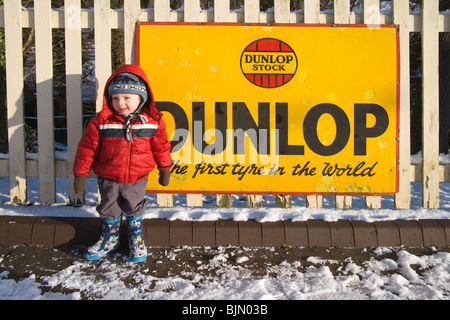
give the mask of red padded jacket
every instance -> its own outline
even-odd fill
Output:
[[[145,178],[156,166],[160,170],[169,170],[172,164],[170,153],[171,144],[167,139],[166,127],[161,114],[156,108],[147,77],[142,69],[135,65],[123,65],[113,73],[106,83],[103,99],[103,106],[101,111],[93,117],[84,131],[78,147],[74,162],[73,170],[74,176],[88,176],[92,169],[97,176],[114,180],[119,183],[131,183]],[[126,140],[125,133],[125,120],[113,110],[112,106],[108,105],[108,85],[115,75],[124,72],[130,72],[141,77],[147,85],[149,96],[141,112],[149,121],[143,124],[138,117],[131,121],[130,131],[132,135],[132,142]]]

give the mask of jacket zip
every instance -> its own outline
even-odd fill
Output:
[[[130,181],[130,169],[131,157],[132,141],[127,141],[127,149],[128,155],[127,160],[125,181]],[[132,127],[130,122],[130,134],[132,138]]]

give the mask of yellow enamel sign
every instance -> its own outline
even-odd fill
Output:
[[[158,109],[162,111],[172,145],[173,163],[171,181],[167,187],[160,187],[157,182],[158,171],[151,172],[147,188],[149,192],[216,193],[347,194],[391,194],[397,192],[398,116],[398,33],[394,26],[375,28],[364,25],[295,25],[188,24],[140,23],[137,34],[137,60],[148,76]]]

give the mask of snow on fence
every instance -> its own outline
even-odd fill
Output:
[[[89,10],[81,9],[80,0],[66,0],[64,8],[52,9],[50,0],[35,1],[35,9],[23,9],[20,0],[4,0],[4,7],[0,9],[0,27],[4,28],[5,34],[9,155],[7,159],[0,159],[0,176],[10,176],[10,202],[20,204],[26,203],[26,177],[39,177],[41,204],[51,204],[56,202],[55,177],[68,177],[69,198],[74,199],[73,178],[71,170],[77,145],[82,133],[82,94],[81,85],[82,65],[81,28],[93,28],[95,36],[95,69],[97,90],[97,110],[101,109],[102,89],[111,72],[111,29],[123,29],[125,42],[125,63],[135,63],[135,25],[136,21],[161,22],[224,22],[247,23],[328,23],[351,24],[398,24],[400,31],[401,66],[400,85],[400,146],[399,191],[395,196],[396,208],[410,208],[411,199],[411,181],[423,181],[423,208],[435,208],[439,207],[439,182],[450,181],[450,166],[439,162],[438,140],[439,132],[438,62],[439,32],[450,32],[450,15],[439,14],[439,0],[422,0],[422,12],[411,14],[409,8],[409,0],[392,0],[392,12],[381,12],[379,0],[364,0],[363,11],[350,12],[350,0],[334,0],[334,10],[320,12],[319,0],[303,0],[303,11],[290,12],[290,0],[275,0],[273,9],[261,13],[259,0],[245,0],[243,9],[230,11],[229,1],[214,0],[214,10],[201,11],[199,0],[185,0],[180,10],[170,10],[170,0],[154,0],[154,9],[140,9],[140,0],[125,0],[124,10],[111,10],[109,0],[95,0],[95,7]],[[52,73],[52,28],[65,28],[68,157],[62,161],[55,156],[54,142]],[[36,44],[36,87],[39,155],[37,159],[27,159],[25,149],[23,74],[22,28],[35,28]],[[423,159],[421,164],[411,164],[410,147],[410,51],[409,32],[422,32],[423,62],[422,68],[423,116]],[[307,206],[313,208],[322,207],[322,195],[305,196]],[[351,196],[336,196],[336,208],[351,208]],[[382,199],[378,196],[366,196],[366,208],[380,208]],[[163,206],[173,206],[173,195],[158,194],[158,205]],[[262,195],[247,195],[247,206],[261,206]],[[187,195],[187,206],[202,205],[202,195]],[[230,195],[217,195],[217,206],[231,206]],[[291,200],[289,196],[277,196],[277,206],[289,208]]]

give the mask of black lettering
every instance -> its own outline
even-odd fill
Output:
[[[304,138],[308,147],[315,153],[324,156],[329,156],[339,153],[346,145],[350,135],[350,123],[344,111],[336,105],[327,103],[323,103],[315,106],[309,110],[304,119],[303,126]],[[319,119],[325,113],[329,114],[333,117],[336,124],[336,136],[332,144],[327,146],[322,144],[317,135],[317,127]]]
[[[309,168],[310,161],[308,161],[302,168],[300,164],[298,164],[292,168],[294,168],[292,175],[300,175],[304,174],[306,176],[314,176],[316,175],[315,171],[316,169],[315,167]]]
[[[372,167],[368,167],[364,169],[361,173],[361,176],[367,176],[371,177],[375,175],[377,173],[373,172],[373,171],[376,166],[378,163],[377,161]]]
[[[367,138],[372,138],[377,137],[381,135],[385,132],[388,127],[389,123],[389,118],[386,110],[382,107],[376,104],[355,104],[354,109],[354,127],[355,125],[354,134],[354,155],[367,155]],[[376,121],[373,127],[367,128],[367,114],[371,114],[375,116]]]
[[[169,112],[173,117],[175,121],[175,126],[176,130],[171,142],[171,152],[176,152],[182,148],[186,141],[189,128],[188,121],[186,114],[182,108],[177,104],[172,102],[164,101],[158,101],[154,103],[156,107],[160,112],[165,111]]]
[[[345,112],[336,105],[328,103],[322,103],[316,105],[308,111],[303,120],[303,134],[305,142],[311,151],[321,156],[332,156],[342,151],[348,143],[350,135],[350,122]],[[256,121],[245,102],[232,102],[233,154],[245,154],[245,148],[246,135],[260,155],[269,155],[271,138],[270,117],[270,102],[258,102],[258,116]],[[203,154],[214,155],[224,152],[227,145],[227,102],[215,102],[215,112],[214,143],[207,143],[205,137],[205,102],[192,102],[192,141],[195,149]],[[382,106],[375,104],[354,104],[354,155],[367,155],[367,139],[381,136],[387,129],[389,125],[389,117],[386,111]],[[290,145],[288,137],[289,132],[288,109],[288,103],[275,103],[275,128],[278,135],[276,149],[278,155],[304,155],[304,145]],[[178,152],[183,146],[189,137],[189,123],[185,111],[176,103],[165,101],[157,101],[156,106],[159,111],[170,113],[175,122],[175,132],[171,142],[171,152]],[[319,139],[317,129],[319,119],[325,114],[329,114],[335,122],[336,128],[336,135],[331,145],[324,145]],[[329,166],[324,169],[325,173],[332,171],[337,174],[344,174],[348,172],[344,166],[340,169]],[[368,114],[375,116],[375,125],[368,127]],[[279,67],[281,72],[282,65],[274,65],[273,68]],[[179,173],[180,168],[176,167],[175,173]],[[355,171],[360,170],[357,165]],[[297,168],[296,172],[301,169]]]
[[[270,103],[258,103],[258,126],[244,102],[233,102],[233,108],[234,150],[234,154],[244,154],[245,150],[245,132],[249,136],[250,140],[259,154],[268,155],[270,152]]]
[[[172,175],[173,174],[186,174],[188,166],[187,165],[183,166],[181,166],[178,164],[182,161],[178,160],[177,161],[172,167],[171,170]]]
[[[336,163],[333,165],[325,161],[325,166],[322,171],[322,176],[334,176],[332,175],[340,176],[344,175],[354,177],[362,176],[361,177],[367,176],[371,177],[377,174],[373,171],[378,163],[379,162],[375,162],[372,166],[368,167],[364,161],[363,161],[359,163],[353,168],[351,165],[346,165],[346,167],[341,167]]]
[[[325,162],[325,166],[322,172],[322,175],[325,176],[332,176],[334,174],[334,170],[333,169],[330,165],[330,163]]]
[[[304,145],[288,145],[288,130],[289,126],[288,117],[288,103],[276,103],[276,128],[279,134],[278,140],[279,142],[278,151],[280,155],[304,155]]]
[[[246,167],[246,168],[240,165],[240,163],[239,163],[232,165],[233,169],[231,174],[234,175],[239,175],[240,177],[239,176],[238,180],[242,180],[244,176],[247,172],[249,168],[250,167]]]
[[[275,165],[270,168],[269,169],[268,175],[276,175],[276,174],[280,175],[284,175],[285,173],[284,167],[279,167]]]
[[[284,64],[286,60],[286,57],[282,55],[279,55],[278,57],[277,55],[276,62],[280,64]]]
[[[239,176],[238,180],[241,181],[244,177],[246,174],[259,175],[263,175],[264,173],[264,167],[257,167],[254,163],[250,166],[243,166],[238,163],[236,164],[232,165],[232,170],[231,174],[233,175],[237,175]]]
[[[215,139],[214,143],[208,144],[205,140],[205,111],[204,102],[192,102],[192,114],[193,128],[196,128],[196,123],[201,126],[201,130],[193,130],[193,134],[194,148],[198,151],[202,153],[206,153],[210,155],[223,152],[226,146],[227,142],[226,134],[227,124],[227,102],[215,102],[215,126],[216,130]],[[207,152],[204,151],[208,148]]]
[[[201,174],[205,171],[204,170],[205,165],[202,163],[198,163],[200,164],[195,165],[195,171],[192,177],[193,178],[195,178],[199,170]]]

